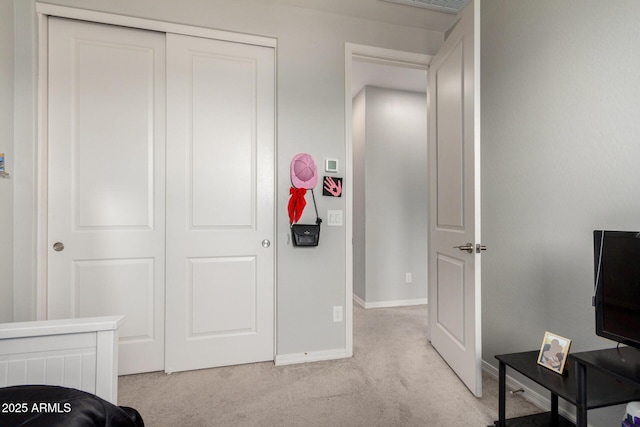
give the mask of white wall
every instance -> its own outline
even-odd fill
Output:
[[[277,210],[277,255],[277,352],[282,355],[345,348],[346,338],[345,323],[332,322],[332,306],[350,304],[346,299],[345,227],[323,227],[320,246],[312,249],[293,248],[289,242],[287,206],[290,186],[289,169],[290,160],[298,152],[309,152],[321,165],[325,157],[337,158],[344,167],[345,152],[344,59],[346,42],[427,54],[433,54],[442,43],[443,33],[416,27],[416,17],[429,15],[428,11],[385,3],[383,7],[394,6],[393,22],[413,23],[408,25],[333,13],[329,11],[302,7],[299,1],[279,0],[187,0],[179,2],[172,0],[140,0],[133,2],[116,2],[105,0],[49,0],[50,3],[239,32],[269,36],[278,38],[277,67],[278,151]],[[18,116],[15,139],[21,143],[20,160],[23,164],[21,177],[16,176],[15,186],[25,187],[15,199],[16,225],[16,242],[13,253],[17,259],[14,275],[15,305],[15,318],[35,318],[35,229],[33,219],[33,174],[36,163],[33,129],[36,121],[34,109],[35,67],[32,59],[36,40],[34,29],[33,0],[20,0],[16,26],[29,33],[16,38],[16,47],[25,54],[16,57],[16,70],[29,84],[16,84],[17,95],[22,105],[15,111]],[[317,201],[321,217],[325,217],[328,209],[345,209],[344,198],[331,198],[319,196]]]
[[[14,98],[11,106],[14,115],[13,142],[13,169],[12,180],[14,188],[12,208],[14,217],[13,229],[13,312],[15,321],[23,321],[35,319],[36,313],[35,291],[36,287],[36,267],[35,244],[36,229],[35,216],[35,201],[37,197],[34,191],[37,173],[36,135],[37,121],[35,113],[36,109],[36,38],[34,5],[32,1],[14,0],[14,77]]]
[[[364,191],[364,204],[354,202],[354,275],[354,291],[362,291],[361,276],[365,276],[364,295],[356,294],[366,303],[389,303],[414,301],[424,303],[427,295],[427,217],[428,213],[426,123],[427,114],[425,94],[367,86],[356,100],[356,104],[364,102],[364,115],[357,113],[363,108],[354,104],[354,163],[364,168],[359,170],[354,167],[355,183],[360,184],[353,191]],[[364,127],[364,141],[357,139],[355,128]],[[412,284],[405,283],[405,273],[412,273]],[[358,236],[356,232],[364,221],[364,236]],[[355,261],[364,253],[364,266]],[[359,271],[356,276],[356,269],[365,268],[365,274]],[[356,121],[364,120],[364,126]]]
[[[615,343],[595,337],[594,312],[590,304],[593,287],[593,253],[592,230],[597,229],[640,230],[640,88],[637,71],[640,67],[640,2],[633,0],[606,2],[592,0],[540,1],[483,0],[481,13],[482,87],[482,236],[488,250],[483,256],[482,284],[483,336],[483,359],[497,366],[494,354],[537,349],[546,330],[573,339],[572,352],[611,346]],[[590,411],[589,420],[596,426],[619,425],[623,408]]]
[[[352,109],[352,129],[353,171],[352,175],[353,183],[352,187],[353,197],[353,293],[362,301],[367,301],[366,288],[366,208],[365,186],[366,120],[366,113],[365,90],[363,89],[353,98]]]
[[[14,86],[13,57],[14,51],[13,0],[0,0],[0,151],[5,153],[7,165],[6,172],[12,172],[13,158],[13,98]],[[0,323],[13,321],[13,255],[12,251],[13,243],[13,180],[0,178]]]

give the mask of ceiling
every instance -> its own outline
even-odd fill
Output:
[[[402,4],[385,0],[274,0],[279,3],[294,7],[319,10],[328,13],[332,13],[408,27],[412,27],[445,33],[456,21],[456,15],[442,11],[443,9],[436,10],[419,5],[409,0],[409,4],[403,1]],[[419,4],[424,1],[448,3],[455,0],[416,0]]]
[[[435,10],[456,14],[461,11],[464,7],[470,0],[383,0],[389,2],[405,4]]]
[[[427,75],[425,70],[406,68],[361,60],[354,58],[352,72],[352,97],[356,95],[363,87],[368,85],[392,89],[426,93],[427,87]],[[448,31],[458,18],[456,14],[466,6],[470,0],[377,0],[370,5],[369,11],[375,7],[383,9],[384,3],[388,3],[396,13],[408,13],[429,21],[434,29]],[[348,0],[341,4],[353,4],[360,0]]]
[[[320,10],[326,13],[332,13],[345,15],[387,23],[430,30],[444,33],[449,30],[458,18],[455,13],[455,9],[461,9],[470,0],[274,0],[287,6]],[[369,85],[393,89],[420,92],[426,92],[427,83],[426,72],[414,69],[404,68],[353,59],[352,96],[358,93],[364,86]]]

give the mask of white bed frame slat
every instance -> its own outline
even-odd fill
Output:
[[[117,405],[118,339],[118,329],[125,316],[108,316],[102,317],[10,323],[0,324],[0,387],[31,384],[57,385],[79,389],[96,395],[112,403]]]

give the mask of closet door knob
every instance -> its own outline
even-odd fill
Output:
[[[58,252],[64,250],[64,244],[60,242],[56,242],[55,244],[54,242],[53,249]]]
[[[271,243],[268,239],[264,239],[262,242],[262,245],[264,248],[268,248],[269,247]]]

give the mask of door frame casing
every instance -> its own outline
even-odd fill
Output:
[[[36,259],[36,319],[47,320],[47,308],[48,286],[47,280],[48,234],[48,79],[48,18],[52,16],[164,33],[172,33],[265,47],[274,48],[274,87],[277,87],[277,39],[270,37],[224,31],[187,25],[87,10],[36,2],[38,37],[37,47],[38,67],[37,110],[37,164],[35,188],[36,204],[36,245],[35,249]],[[275,359],[277,339],[276,321],[277,315],[277,251],[274,250],[273,281],[274,285],[273,302],[274,311],[273,328],[274,333],[273,346]],[[277,119],[277,90],[274,95],[274,175],[277,170]],[[277,227],[274,214],[273,234],[277,236]],[[277,198],[274,198],[274,210],[276,207]]]
[[[356,60],[372,62],[378,64],[417,69],[428,71],[432,59],[431,55],[422,54],[351,43],[346,42],[345,47],[345,161],[346,166],[344,187],[345,203],[345,221],[346,261],[345,270],[346,274],[345,311],[345,348],[346,357],[353,357],[353,209],[353,118],[351,89],[352,85],[353,61]],[[430,337],[430,326],[427,325],[427,336]],[[429,93],[427,89],[427,108],[429,104]],[[429,239],[426,235],[427,241],[427,252],[429,247]],[[428,144],[428,137],[424,142]],[[427,290],[429,288],[427,279]]]

